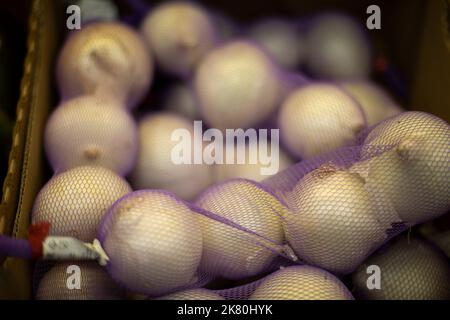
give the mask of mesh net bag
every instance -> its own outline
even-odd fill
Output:
[[[265,180],[263,184],[272,189],[286,202],[290,210],[285,220],[286,237],[299,259],[338,274],[349,274],[373,251],[391,238],[412,225],[434,218],[447,212],[450,208],[450,160],[450,128],[448,124],[436,117],[422,112],[407,112],[389,119],[366,131],[357,139],[361,145],[339,149],[311,160],[302,161],[274,177]]]
[[[91,242],[96,238],[98,225],[101,219],[111,205],[118,199],[132,190],[127,182],[113,172],[107,169],[99,167],[79,167],[55,176],[45,185],[38,195],[35,201],[32,214],[32,223],[46,221],[51,223],[50,235],[69,236],[75,237],[83,241]]]
[[[105,270],[95,262],[83,262],[78,261],[74,262],[42,263],[37,265],[35,276],[35,298],[38,300],[111,300],[122,299],[124,296],[124,291],[118,287]]]
[[[260,183],[242,179],[234,179],[210,187],[191,204],[166,191],[144,190],[125,195],[110,208],[99,225],[98,238],[110,260],[105,268],[116,282],[130,291],[155,297],[203,287],[214,279],[221,278],[244,281],[253,277],[261,277],[285,265],[306,263],[316,268],[309,269],[293,266],[276,272],[274,276],[288,269],[304,273],[313,269],[311,277],[322,275],[336,285],[341,283],[329,274],[341,275],[352,273],[374,251],[393,237],[413,225],[445,213],[449,208],[449,125],[439,119],[424,113],[408,112],[387,120],[365,132],[357,139],[358,145],[339,149],[312,159],[303,161]],[[275,294],[274,298],[348,298],[344,289],[320,296],[320,281],[306,281],[305,285],[312,288],[310,293],[296,289],[283,291],[289,296]],[[259,282],[225,291],[215,292],[226,298],[248,299],[262,286],[272,287],[270,277]],[[415,200],[412,195],[422,197],[423,204],[408,217],[400,204]],[[414,181],[415,191],[407,184]],[[285,281],[279,286],[288,288]]]
[[[351,277],[353,286],[353,292],[356,297],[360,299],[371,299],[384,300],[399,299],[403,300],[430,299],[450,299],[450,265],[448,260],[442,252],[429,243],[414,237],[409,237],[402,235],[379,250],[365,261]],[[370,282],[370,274],[366,273],[369,266],[377,266],[380,271],[380,288],[369,290],[367,283]]]

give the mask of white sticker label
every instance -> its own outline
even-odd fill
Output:
[[[93,244],[85,243],[77,239],[70,237],[66,237],[48,236],[43,243],[43,260],[96,260],[103,266],[107,264],[108,258],[100,245],[99,241],[95,239]]]

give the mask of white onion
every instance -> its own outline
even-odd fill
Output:
[[[279,214],[286,209],[273,195],[261,189],[253,183],[246,180],[236,179],[208,188],[194,203],[204,209],[226,218],[279,244],[284,240],[283,230]],[[200,222],[204,239],[203,245],[204,249],[200,269],[207,274],[224,277],[230,279],[237,279],[249,277],[263,272],[275,258],[276,254],[260,244],[256,244],[254,236],[236,228],[210,218],[199,215]]]
[[[126,175],[133,167],[137,151],[137,129],[134,120],[119,102],[101,95],[87,95],[68,100],[57,107],[48,120],[45,131],[45,146],[48,158],[55,172],[60,172],[78,166],[86,165],[107,167],[121,175]]]
[[[369,75],[371,67],[371,55],[368,41],[361,25],[345,15],[329,13],[321,15],[314,20],[310,26],[306,36],[307,50],[307,59],[306,63],[309,70],[313,75],[319,78],[336,80],[341,79],[366,78]]]
[[[210,290],[200,288],[198,289],[191,289],[178,292],[174,293],[158,298],[158,300],[225,300],[224,298]]]
[[[204,56],[214,45],[216,41],[216,31],[213,23],[207,12],[198,6],[188,2],[174,1],[161,4],[151,11],[142,23],[141,30],[145,38],[154,52],[157,63],[164,71],[182,76],[189,75]]]
[[[140,35],[131,28],[123,24],[114,22],[97,22],[85,26],[69,36],[60,53],[57,63],[56,70],[58,85],[63,99],[69,99],[81,95],[93,93],[100,91],[120,99],[130,108],[135,107],[145,95],[151,84],[153,75],[153,61],[152,56]]]
[[[355,297],[360,299],[379,300],[446,300],[450,299],[450,265],[445,255],[430,244],[426,242],[410,236],[404,235],[390,243],[368,258],[351,277]],[[370,290],[367,283],[376,283],[370,279],[375,279],[376,274],[367,272],[369,266],[376,266],[380,269],[378,275],[381,279],[380,288]]]
[[[110,277],[104,268],[100,266],[95,262],[89,262],[76,261],[72,262],[61,262],[52,267],[43,277],[40,282],[37,289],[36,296],[36,300],[112,300],[123,299],[125,294]],[[79,282],[80,288],[70,288],[69,284],[75,285],[77,276],[80,275]]]
[[[356,142],[356,136],[366,125],[364,113],[358,104],[347,94],[339,88],[329,84],[317,83],[307,85],[291,92],[282,104],[278,118],[281,140],[292,153],[296,156],[303,159],[309,158]]]
[[[450,207],[450,190],[449,186],[450,176],[450,126],[442,120],[434,116],[420,112],[407,112],[383,122],[372,130],[365,140],[362,152],[362,157],[367,158],[366,181],[378,190],[377,196],[381,197],[392,206],[402,220],[409,224],[420,223],[434,218],[447,212]],[[378,156],[374,152],[383,147],[392,148]]]
[[[232,128],[247,128],[260,123],[268,117],[275,109],[280,101],[281,89],[279,70],[274,65],[268,56],[256,46],[246,41],[238,40],[228,43],[213,50],[206,56],[197,69],[194,80],[195,93],[199,101],[203,118],[210,126],[221,129]]]
[[[252,142],[246,144],[238,143],[234,145],[234,154],[235,156],[240,153],[246,156],[244,164],[232,163],[234,164],[217,164],[214,166],[215,176],[215,182],[222,182],[234,178],[243,178],[259,182],[272,176],[277,173],[282,171],[294,163],[292,159],[281,149],[278,150],[279,155],[271,154],[270,142],[268,142],[268,151],[261,151],[267,155],[270,155],[272,162],[278,161],[278,168],[272,175],[264,175],[261,171],[262,168],[268,168],[275,165],[269,163],[263,163],[263,161],[259,155],[259,143]],[[257,159],[256,163],[251,163],[250,159]],[[224,157],[226,160],[226,151]]]
[[[353,300],[353,296],[341,281],[333,275],[323,270],[309,266],[294,266],[281,269],[266,278],[257,288],[250,297],[249,300]]]
[[[35,223],[45,221],[51,223],[50,235],[69,236],[75,237],[83,241],[92,242],[96,236],[99,223],[109,207],[121,197],[132,191],[127,182],[122,178],[113,172],[105,168],[84,166],[72,169],[55,176],[42,188],[35,200],[32,213],[32,222]]]
[[[250,28],[248,33],[250,38],[260,45],[274,58],[277,63],[286,68],[291,69],[297,68],[303,62],[306,50],[304,40],[302,35],[294,23],[279,19],[270,19],[258,23]]]
[[[346,81],[339,84],[360,104],[366,116],[368,126],[374,125],[388,118],[396,115],[402,112],[401,107],[380,87],[368,81]]]
[[[123,198],[113,206],[103,222],[100,236],[103,247],[110,260],[108,271],[117,282],[128,288],[132,288],[134,292],[157,296],[163,295],[190,284],[196,281],[196,274],[202,253],[202,233],[196,216],[185,203],[164,191],[150,190],[148,191],[137,191]]]
[[[322,166],[308,174],[300,180],[287,197],[292,213],[286,215],[285,228],[286,236],[288,241],[300,259],[335,273],[344,274],[352,271],[365,259],[368,254],[386,239],[385,230],[378,221],[379,209],[364,188],[364,180],[358,175],[328,164]]]
[[[146,117],[141,120],[139,124],[139,144],[140,144],[136,166],[131,175],[131,183],[137,189],[144,189],[148,188],[159,189],[165,189],[173,192],[182,198],[189,200],[196,196],[212,182],[212,167],[206,164],[175,164],[172,160],[172,150],[179,142],[171,140],[172,134],[176,129],[186,129],[194,140],[194,131],[193,124],[186,119],[174,114],[166,112],[160,112]]]

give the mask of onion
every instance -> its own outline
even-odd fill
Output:
[[[356,142],[356,137],[361,130],[365,127],[365,118],[362,110],[358,104],[348,95],[336,86],[320,83],[310,84],[293,91],[282,104],[278,118],[278,122],[280,130],[281,140],[292,153],[296,156],[303,159],[309,158]]]
[[[362,157],[367,159],[366,179],[368,184],[373,185],[372,189],[379,190],[376,196],[381,197],[392,206],[400,218],[408,224],[417,224],[434,218],[447,212],[450,208],[450,190],[449,186],[450,176],[450,126],[442,120],[434,116],[420,112],[407,112],[385,121],[374,128],[366,138],[362,152]],[[379,155],[373,153],[384,147],[391,147],[391,149]]]
[[[373,83],[366,81],[346,81],[339,84],[361,105],[366,117],[368,126],[374,125],[388,118],[396,115],[402,112],[402,110],[387,93]]]
[[[297,255],[306,262],[339,274],[344,274],[352,271],[365,259],[368,254],[385,240],[385,229],[380,225],[378,208],[364,187],[364,180],[358,175],[336,167],[330,164],[326,164],[311,172],[301,179],[286,198],[293,212],[285,216],[286,220],[284,226],[287,239]]]
[[[437,300],[441,299],[446,300],[450,299],[450,265],[445,255],[427,242],[408,236],[401,236],[401,237],[385,247],[381,249],[365,261],[351,277],[355,296],[360,299],[381,300]],[[369,278],[377,275],[367,272],[369,266],[377,266],[380,272],[378,275],[381,279],[380,288],[369,290],[368,283],[372,282]]]
[[[199,114],[198,105],[193,91],[190,86],[180,83],[171,87],[167,93],[165,99],[163,109],[173,112],[188,119],[196,120],[200,118]]]
[[[280,75],[278,70],[267,55],[256,46],[246,41],[236,40],[219,47],[210,52],[199,65],[194,80],[194,88],[200,105],[203,118],[210,126],[220,129],[233,128],[248,128],[265,120],[276,108],[280,100],[281,92]]]
[[[113,96],[118,99],[123,99],[124,104],[130,108],[137,106],[147,92],[151,84],[153,75],[153,59],[143,40],[134,30],[124,24],[113,22],[98,22],[84,26],[81,30],[74,33],[68,38],[61,51],[57,62],[56,71],[61,97],[66,100],[81,95],[94,93],[99,91]]]
[[[278,155],[272,154],[270,142],[267,145],[267,151],[261,151],[266,156],[270,156],[271,163],[265,163],[270,159],[261,159],[259,147],[261,145],[257,142],[252,142],[245,144],[239,143],[234,146],[234,155],[241,154],[245,154],[245,164],[239,164],[236,162],[232,164],[217,164],[214,166],[216,182],[222,182],[234,178],[242,178],[260,182],[287,168],[295,162],[282,150],[278,148]],[[261,170],[264,168],[268,170],[273,167],[274,171],[272,174],[263,174]],[[277,166],[273,163],[278,162]],[[226,160],[226,151],[224,157]]]
[[[371,54],[368,41],[360,24],[348,17],[340,14],[329,13],[321,15],[312,22],[306,35],[307,55],[306,63],[308,69],[313,75],[319,78],[336,80],[341,79],[365,78],[369,75],[371,67]]]
[[[115,300],[124,298],[125,294],[113,281],[109,276],[105,269],[100,266],[95,262],[85,262],[77,261],[72,263],[64,262],[58,263],[47,272],[41,280],[37,289],[36,296],[36,300]],[[80,277],[79,281],[80,289],[67,286],[73,281],[76,282],[75,279],[79,275]],[[74,271],[69,268],[71,266],[78,267],[80,272]]]
[[[190,284],[195,279],[202,252],[202,233],[196,216],[185,203],[166,192],[155,190],[134,192],[123,198],[112,207],[102,223],[99,236],[103,247],[110,260],[108,270],[111,275],[118,283],[131,289],[135,292],[156,296],[163,295]]]
[[[204,56],[215,44],[217,35],[214,24],[208,14],[200,7],[192,3],[177,1],[173,1],[159,5],[150,12],[144,20],[141,27],[142,33],[152,49],[159,67],[167,72],[183,76],[189,75]]]
[[[174,164],[172,157],[172,152],[176,145],[181,142],[172,141],[172,133],[178,129],[185,129],[192,137],[192,145],[194,145],[194,129],[191,122],[177,115],[165,112],[161,112],[143,118],[140,122],[139,127],[139,136],[140,144],[137,162],[136,166],[132,173],[131,178],[132,185],[137,189],[144,189],[148,188],[159,189],[165,189],[173,192],[182,198],[188,200],[193,198],[206,188],[212,181],[212,167],[206,164]]]
[[[191,289],[170,294],[160,298],[157,300],[225,300],[223,297],[217,294],[210,290],[200,288],[198,289]]]
[[[84,165],[101,166],[111,169],[121,175],[126,175],[131,170],[135,160],[138,145],[137,140],[137,129],[134,120],[128,112],[122,108],[121,103],[100,95],[88,95],[75,98],[61,104],[49,118],[45,131],[45,146],[49,162],[57,173],[74,167]]]
[[[51,235],[75,237],[83,241],[92,242],[96,236],[98,224],[108,208],[117,200],[124,195],[132,191],[127,182],[110,170],[99,167],[78,167],[55,176],[45,185],[39,193],[34,203],[32,214],[32,223],[44,221],[51,223]]]
[[[214,213],[269,239],[276,243],[281,244],[284,239],[283,230],[279,214],[286,209],[273,195],[262,189],[252,182],[240,179],[235,179],[211,187],[199,196],[195,203],[199,207]],[[199,269],[209,275],[220,276],[230,279],[240,279],[259,274],[267,269],[275,257],[275,253],[257,242],[255,237],[239,229],[207,217],[199,215],[200,222],[204,239],[202,260]]]
[[[323,270],[309,266],[292,266],[280,270],[265,278],[261,284],[257,288],[250,297],[249,300],[353,300],[353,296],[341,281],[333,275]]]
[[[276,62],[285,68],[294,69],[300,66],[304,59],[306,49],[303,37],[297,27],[292,23],[288,21],[279,19],[269,19],[260,22],[250,28],[248,33],[249,37],[260,45],[274,58]]]

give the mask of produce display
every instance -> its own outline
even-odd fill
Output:
[[[205,6],[189,2],[170,1],[150,6],[136,29],[114,15],[92,17],[80,30],[70,31],[60,49],[55,71],[60,100],[47,121],[44,136],[46,157],[54,174],[35,199],[29,240],[0,236],[0,255],[54,262],[35,265],[35,299],[124,299],[127,295],[162,300],[342,300],[365,299],[450,299],[450,265],[444,251],[422,239],[405,240],[403,232],[444,215],[450,211],[450,125],[443,119],[399,102],[391,90],[372,76],[374,64],[372,47],[363,25],[345,14],[324,12],[301,21],[268,17],[245,27]],[[66,270],[75,266],[82,270],[82,289],[73,293],[65,288]],[[381,269],[383,290],[367,291],[368,268],[374,265]]]

